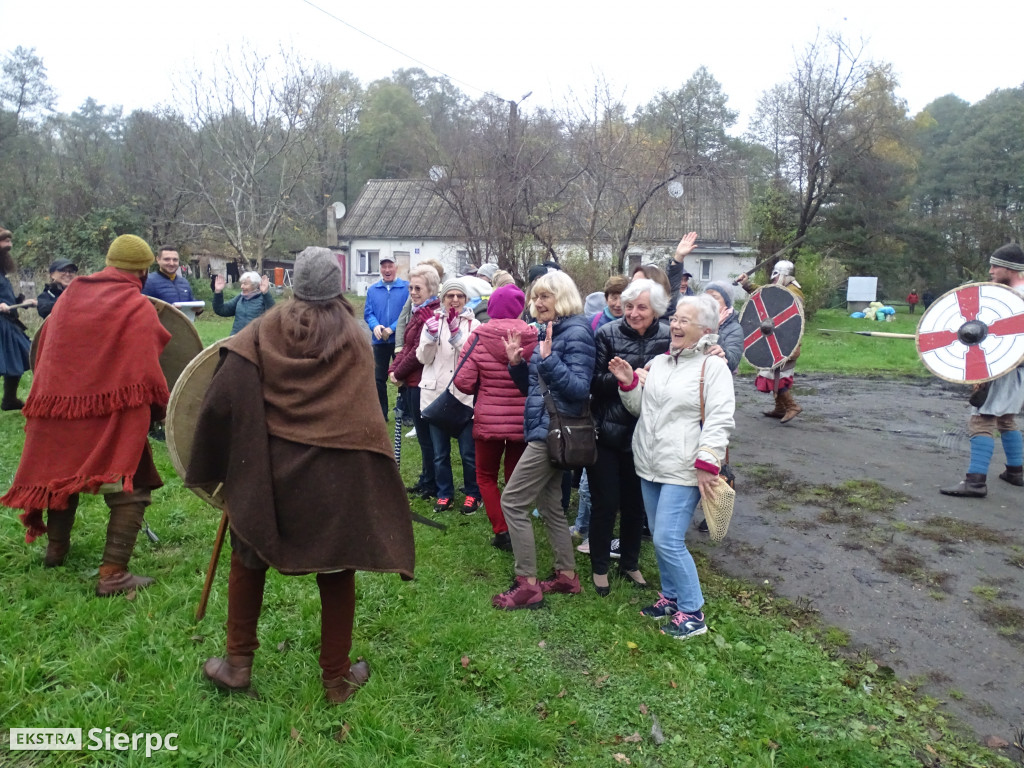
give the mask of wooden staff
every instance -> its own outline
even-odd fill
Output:
[[[211,558],[196,614],[196,622],[204,618],[218,562],[222,549],[226,531],[228,527],[228,512],[225,508],[221,518],[215,539]],[[217,487],[212,495],[216,496],[224,486],[221,482]]]
[[[908,334],[884,332],[870,331],[838,330],[836,329],[817,329],[824,334],[837,333],[849,333],[866,336],[889,338],[916,339],[916,334]]]
[[[769,262],[779,257],[787,251],[800,243],[806,236],[806,234],[800,236],[777,251],[770,256],[755,264],[751,269],[746,272],[748,278],[752,275],[759,269]],[[734,286],[739,285],[739,281],[732,281]]]

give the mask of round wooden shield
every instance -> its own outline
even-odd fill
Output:
[[[193,358],[203,350],[203,343],[194,325],[185,314],[172,305],[161,300],[148,297],[155,307],[161,324],[171,333],[172,337],[161,354],[159,361],[169,389],[172,389],[184,369]],[[32,339],[30,350],[30,367],[34,370],[39,337],[49,317],[41,325]]]
[[[184,479],[191,456],[191,448],[200,409],[209,385],[220,359],[220,348],[225,340],[221,340],[203,350],[188,363],[172,389],[165,419],[166,443],[172,463],[179,476]],[[194,493],[215,507],[226,510],[226,502],[218,492],[212,495],[199,488],[190,488]]]
[[[740,323],[744,333],[744,356],[750,364],[760,369],[772,369],[781,368],[798,347],[804,331],[804,318],[801,304],[795,295],[785,288],[775,285],[766,285],[756,291],[746,303],[740,316]]]
[[[941,296],[922,315],[917,332],[917,350],[924,365],[936,376],[950,382],[972,384],[987,382],[1003,375],[1024,363],[1024,297],[1007,286],[991,282],[966,284]]]

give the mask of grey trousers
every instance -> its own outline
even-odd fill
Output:
[[[529,442],[501,496],[501,501],[515,557],[515,573],[520,576],[537,577],[536,551],[531,513],[535,499],[549,538],[555,556],[555,570],[560,571],[575,571],[575,557],[567,519],[561,507],[562,470],[552,466],[548,460],[547,449],[545,442]]]

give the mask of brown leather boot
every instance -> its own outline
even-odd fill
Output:
[[[1024,486],[1024,466],[1020,466],[1012,467],[1007,465],[1005,471],[999,474],[999,478],[1015,486]]]
[[[154,579],[148,577],[133,575],[122,566],[118,565],[103,564],[99,568],[100,578],[95,592],[98,597],[108,597],[145,588],[154,583]]]
[[[784,403],[785,413],[780,419],[780,423],[786,423],[790,421],[802,412],[802,408],[793,399],[791,388],[779,394],[778,398]]]
[[[235,691],[241,691],[249,689],[251,682],[251,672],[253,661],[253,656],[227,654],[224,658],[212,657],[205,662],[202,668],[203,675],[216,686],[222,690]]]
[[[967,473],[965,479],[954,486],[948,488],[940,489],[940,493],[948,496],[974,498],[984,498],[987,494],[987,484],[986,486],[987,475],[976,473]]]
[[[47,547],[44,559],[44,567],[51,568],[63,565],[69,552],[71,531],[74,524],[78,501],[78,494],[70,496],[67,508],[63,510],[55,510],[51,509],[47,511]]]
[[[326,698],[330,703],[339,704],[344,703],[359,688],[369,680],[371,672],[368,663],[364,660],[360,660],[353,664],[346,675],[332,680],[323,680]]]
[[[784,403],[779,394],[775,393],[775,406],[773,410],[762,412],[765,417],[780,419],[784,416],[786,411]]]

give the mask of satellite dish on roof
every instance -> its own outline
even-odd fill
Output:
[[[678,199],[682,197],[684,193],[684,189],[683,185],[680,181],[674,180],[668,183],[667,188],[668,194],[673,198]]]
[[[437,165],[430,167],[429,173],[429,177],[435,184],[445,177],[446,173],[444,167]]]
[[[346,213],[346,206],[340,202],[336,202],[332,204],[333,209],[334,207],[335,218],[339,220],[343,218]]]

